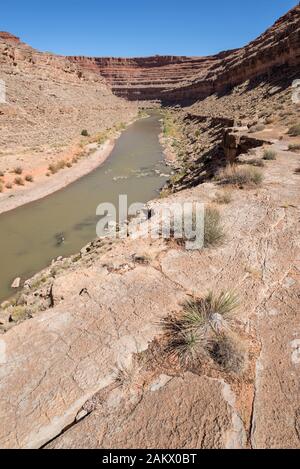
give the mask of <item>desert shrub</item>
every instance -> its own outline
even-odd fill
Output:
[[[66,166],[66,162],[63,160],[59,160],[56,164],[56,165],[58,169],[58,170],[62,169]]]
[[[3,177],[4,176],[4,172],[2,171],[0,171],[0,177]]]
[[[258,131],[263,131],[265,129],[265,125],[263,124],[257,124],[255,125],[254,125],[249,128],[249,132],[251,133],[260,132]]]
[[[30,316],[28,309],[24,306],[20,305],[18,305],[14,307],[10,315],[10,319],[11,321],[18,322],[23,320]]]
[[[48,170],[53,174],[54,174],[59,171],[59,170],[64,168],[66,166],[66,162],[64,160],[60,160],[56,163],[53,163],[49,165]]]
[[[212,354],[212,350],[216,354],[214,344],[217,336],[225,333],[229,328],[232,313],[238,305],[238,299],[236,295],[230,292],[222,292],[218,295],[211,292],[204,298],[190,300],[183,305],[183,310],[181,315],[177,317],[170,316],[162,320],[161,324],[165,333],[166,341],[166,345],[165,350],[169,355],[177,357],[182,364],[187,365],[193,363],[198,360],[206,354]]]
[[[84,129],[81,131],[81,135],[87,137],[89,136],[89,134],[87,130],[88,129]]]
[[[272,160],[276,160],[277,156],[276,152],[275,151],[271,149],[268,149],[264,151],[263,158],[264,160],[268,160],[268,161]]]
[[[223,240],[225,236],[221,222],[221,217],[219,212],[217,208],[211,207],[205,207],[204,230],[204,247],[214,246],[220,244]]]
[[[120,123],[116,126],[117,130],[124,130],[126,128],[126,124],[123,122]]]
[[[0,193],[3,192],[3,186],[1,182],[0,185]]]
[[[25,176],[25,180],[28,182],[33,182],[33,176],[29,174]]]
[[[204,247],[206,248],[219,245],[221,244],[225,237],[225,236],[221,222],[221,217],[219,212],[217,208],[211,207],[209,206],[205,208],[204,217]],[[187,231],[185,231],[184,235],[178,238],[175,235],[175,231],[174,226],[171,222],[171,228],[170,233],[162,237],[174,240],[180,246],[184,246],[187,241],[192,242],[196,240],[196,235],[194,230],[196,227],[196,214],[194,211],[192,214],[192,229],[191,233],[187,233]],[[160,234],[163,235],[162,231]]]
[[[293,151],[296,152],[300,151],[300,144],[290,144],[288,148],[289,151]]]
[[[7,182],[5,186],[7,189],[11,189],[12,188],[12,184],[9,182]]]
[[[149,116],[145,110],[144,109],[140,109],[138,112],[138,118],[144,118]]]
[[[97,140],[97,142],[100,146],[101,145],[106,142],[107,137],[104,133],[103,135],[100,135]]]
[[[260,185],[263,180],[263,176],[261,172],[257,169],[253,167],[249,166],[238,167],[236,166],[227,166],[225,169],[220,171],[216,179],[222,184],[245,185]]]
[[[72,163],[73,162],[69,161],[66,163],[66,167],[71,168],[72,167]]]
[[[21,175],[23,171],[22,167],[18,166],[19,167],[14,168],[14,173],[18,175]]]
[[[257,158],[255,158],[247,160],[246,164],[257,167],[263,167],[265,166],[263,161],[261,159]]]
[[[56,165],[52,163],[52,165],[51,163],[48,167],[48,170],[53,174],[55,174],[57,171]]]
[[[291,126],[288,132],[289,135],[292,136],[300,136],[300,123],[298,123],[296,124]]]
[[[295,171],[296,174],[300,174],[300,167],[298,167]]]
[[[232,200],[232,196],[230,192],[226,191],[227,192],[218,193],[215,198],[215,202],[219,204],[229,204]]]
[[[23,186],[24,184],[24,183],[23,179],[19,176],[14,179],[14,183],[17,185]]]

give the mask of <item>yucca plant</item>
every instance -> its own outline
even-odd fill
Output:
[[[170,357],[177,357],[182,365],[188,365],[194,363],[200,355],[206,345],[206,339],[200,334],[184,328],[180,330],[177,330],[175,334],[170,335],[165,350]]]
[[[187,301],[183,306],[183,310],[182,315],[175,317],[169,316],[160,322],[164,330],[167,341],[165,349],[169,355],[178,357],[181,363],[186,365],[192,363],[210,350],[210,345],[212,338],[222,333],[229,328],[227,322],[230,318],[231,314],[238,304],[238,298],[234,293],[228,292],[222,292],[216,296],[211,291],[206,297]]]
[[[203,328],[210,328],[217,332],[223,328],[227,319],[229,319],[231,313],[238,305],[238,296],[231,292],[222,292],[217,296],[212,293],[214,292],[209,292],[205,298],[188,301],[184,306],[184,311],[183,322],[186,326],[186,328],[196,329]]]

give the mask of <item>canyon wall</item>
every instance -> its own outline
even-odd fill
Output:
[[[281,18],[261,36],[244,47],[208,57],[189,57],[157,56],[146,58],[103,58],[69,57],[70,61],[78,65],[83,69],[93,71],[104,77],[111,86],[113,93],[129,100],[160,100],[170,102],[180,102],[184,101],[202,99],[215,92],[221,92],[244,81],[268,74],[279,68],[284,71],[285,67],[300,66],[300,6],[298,5]]]
[[[136,105],[115,96],[112,92],[104,77],[82,68],[65,57],[49,53],[40,52],[23,43],[15,36],[6,32],[0,32],[0,79],[4,81],[6,86],[6,102],[0,102],[0,123],[1,131],[0,140],[1,150],[9,154],[15,155],[18,151],[40,149],[43,154],[47,151],[54,151],[69,144],[74,139],[79,138],[82,129],[87,129],[89,133],[93,134],[111,127],[120,122],[132,118],[136,113]],[[3,163],[6,168],[10,163]]]

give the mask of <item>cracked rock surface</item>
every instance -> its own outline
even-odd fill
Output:
[[[61,448],[80,447],[87,448],[140,447],[193,448],[299,447],[299,339],[299,212],[300,190],[297,154],[285,151],[278,142],[274,147],[278,153],[277,160],[268,162],[263,170],[265,179],[261,188],[232,188],[232,202],[219,208],[226,237],[221,246],[194,252],[164,240],[120,240],[107,250],[86,249],[84,255],[54,279],[52,287],[53,306],[16,325],[0,336],[0,391],[1,405],[0,446],[4,448]],[[162,333],[160,319],[181,310],[183,301],[190,295],[202,296],[211,290],[237,290],[241,301],[234,319],[248,343],[249,355],[247,366],[241,375],[225,372],[208,362],[199,369],[185,369],[164,363],[157,342]],[[167,201],[199,201],[212,204],[220,187],[213,183],[207,183],[152,203],[154,208]]]

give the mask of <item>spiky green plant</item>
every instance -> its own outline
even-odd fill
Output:
[[[227,316],[235,309],[236,309],[239,303],[238,296],[233,292],[226,292],[222,291],[219,295],[215,295],[211,291],[206,298],[206,302],[210,305],[210,309],[213,313],[222,315],[223,317]]]
[[[178,357],[182,364],[187,364],[192,363],[203,354],[210,350],[210,345],[212,338],[222,333],[226,329],[230,329],[226,323],[230,318],[231,314],[238,304],[238,298],[233,292],[222,292],[217,295],[210,292],[206,297],[187,301],[183,306],[183,310],[182,315],[175,317],[170,316],[163,318],[160,323],[163,327],[167,341],[165,350],[169,355]]]
[[[183,328],[183,329],[178,330],[173,334],[168,337],[168,341],[165,350],[167,354],[171,357],[175,357],[179,359],[180,363],[184,365],[188,365],[195,362],[200,355],[206,345],[206,340],[204,336],[196,332],[189,330]]]
[[[238,305],[238,299],[237,295],[231,292],[222,292],[218,295],[213,294],[213,292],[209,292],[207,296],[203,298],[188,301],[184,306],[184,314],[181,322],[184,324],[186,329],[194,330],[211,328],[215,331],[219,331],[224,326],[224,322],[228,319],[233,311]]]

